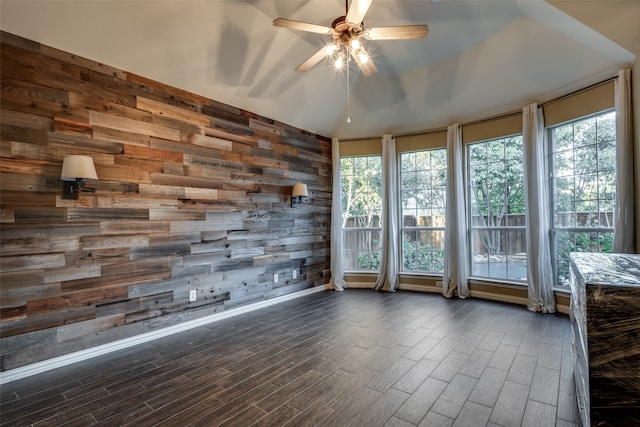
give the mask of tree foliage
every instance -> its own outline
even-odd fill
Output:
[[[559,126],[551,129],[553,176],[553,211],[555,234],[556,271],[558,284],[567,286],[569,282],[569,252],[611,252],[613,248],[613,215],[615,208],[616,179],[615,112],[610,112]]]
[[[472,226],[489,227],[522,226],[522,216],[525,212],[524,189],[523,139],[521,135],[470,144],[468,149],[470,166],[469,171],[471,215]],[[484,250],[490,254],[503,254],[503,241],[501,232],[488,230],[479,233]]]

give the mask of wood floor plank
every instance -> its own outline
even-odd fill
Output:
[[[450,427],[454,424],[454,420],[443,415],[430,411],[425,416],[418,426],[419,427]]]
[[[420,422],[447,386],[447,383],[433,378],[427,378],[422,384],[400,408],[396,413],[396,417],[416,425]]]
[[[455,419],[467,400],[477,382],[477,379],[459,374],[452,379],[431,408],[432,411],[453,419]]]
[[[476,348],[467,359],[464,364],[459,371],[461,374],[476,378],[480,378],[486,369],[488,364],[492,357],[493,353],[489,351],[477,348]]]
[[[464,365],[469,357],[468,354],[452,351],[437,367],[430,375],[432,377],[446,382],[450,382]]]
[[[578,427],[580,422],[576,407],[573,376],[570,323],[566,316],[534,314],[523,307],[474,299],[446,299],[438,295],[401,291],[394,293],[350,290],[340,293],[328,292],[302,297],[41,374],[2,385],[0,392],[0,426],[24,425],[51,426],[66,425],[195,426],[382,426],[393,427],[485,425],[489,427],[533,425],[540,420],[563,427]]]
[[[409,398],[410,394],[391,388],[386,391],[369,409],[355,414],[355,420],[349,425],[356,426],[364,426],[368,427],[383,426],[387,423],[404,402]]]
[[[537,357],[520,354],[516,354],[516,355],[509,371],[507,378],[508,380],[529,386],[531,385],[536,367],[537,361]]]
[[[302,392],[323,379],[324,375],[320,372],[311,370],[302,375],[298,378],[279,388],[274,385],[274,392],[257,402],[256,405],[260,408],[268,412],[270,412],[281,406]]]
[[[535,401],[551,405],[555,407],[558,403],[558,396],[560,376],[560,371],[558,370],[537,366],[535,370],[529,395],[529,398]]]
[[[462,408],[453,425],[453,427],[469,427],[484,426],[488,421],[491,414],[491,408],[486,406],[467,401]]]
[[[308,407],[287,423],[282,426],[285,427],[305,427],[318,426],[322,425],[325,420],[332,416],[335,411],[336,410],[323,404],[319,403],[320,404],[315,404]]]
[[[414,427],[414,424],[408,422],[394,416],[386,423],[384,427]]]
[[[526,407],[522,423],[522,427],[542,427],[552,425],[554,425],[556,418],[556,407],[535,401],[529,400]]]
[[[521,425],[527,401],[529,389],[526,385],[508,381],[506,381],[499,395],[489,420],[503,426],[517,426]]]
[[[490,407],[494,407],[501,391],[507,376],[507,372],[505,371],[493,368],[487,368],[476,384],[469,398],[470,401]]]
[[[505,370],[509,371],[517,353],[517,347],[512,346],[501,343],[496,350],[488,365],[488,367]]]
[[[267,415],[251,425],[251,426],[256,427],[277,427],[285,425],[288,422],[296,417],[301,411],[298,409],[286,404],[279,406],[271,411],[267,413]]]
[[[428,359],[422,359],[414,365],[414,367],[395,383],[394,387],[402,391],[409,393],[413,393],[430,375],[433,370],[438,366],[438,362]]]

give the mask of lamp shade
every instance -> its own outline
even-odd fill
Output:
[[[64,158],[61,176],[61,180],[66,181],[73,181],[78,178],[85,179],[92,179],[96,180],[98,179],[93,160],[90,156],[80,155],[69,155]]]
[[[292,195],[292,196],[297,197],[308,197],[308,194],[307,185],[303,183],[297,183],[293,186]]]

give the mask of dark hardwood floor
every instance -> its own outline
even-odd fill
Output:
[[[439,295],[401,291],[394,294],[362,290],[325,292],[296,299],[114,353],[2,385],[0,424],[48,426],[76,425],[259,426],[541,426],[576,426],[580,424],[575,405],[569,319],[565,316],[534,314],[522,307],[474,299],[446,299]]]

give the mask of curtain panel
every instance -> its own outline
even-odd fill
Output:
[[[469,296],[468,276],[469,262],[469,254],[467,232],[467,218],[465,190],[464,185],[464,150],[462,144],[461,127],[457,123],[449,126],[447,134],[447,177],[445,223],[445,254],[442,292],[445,297],[458,296],[462,298]]]
[[[332,161],[333,165],[332,184],[331,234],[330,259],[331,280],[328,285],[337,291],[342,291],[348,287],[344,279],[343,250],[342,210],[340,159],[340,148],[338,138],[332,138]]]
[[[616,167],[617,171],[616,186],[616,193],[614,243],[614,253],[635,253],[635,209],[634,162],[633,117],[631,83],[631,70],[626,69],[619,72],[615,87],[616,133]]]
[[[383,179],[382,188],[381,243],[382,251],[381,262],[375,286],[375,290],[382,290],[393,292],[398,287],[399,259],[399,249],[400,245],[398,229],[398,186],[397,163],[395,140],[390,134],[384,134],[382,140],[382,175]]]
[[[553,288],[554,283],[550,250],[550,231],[548,185],[548,174],[545,160],[544,141],[543,113],[535,102],[523,109],[524,174],[526,239],[527,255],[528,301],[528,309],[535,312],[552,313],[556,312],[556,303]]]

